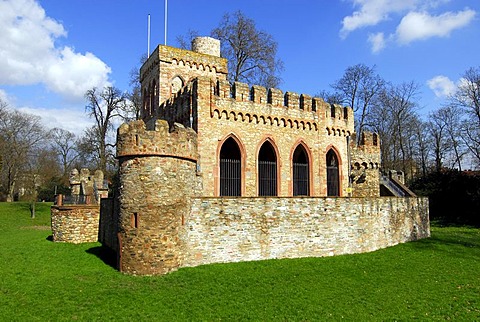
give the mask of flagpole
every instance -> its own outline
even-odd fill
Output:
[[[164,40],[166,46],[167,44],[167,8],[168,10],[167,5],[168,0],[165,0],[164,21],[165,23],[164,30],[165,34],[164,35]]]
[[[149,58],[150,54],[150,14],[148,14],[147,32],[147,58]]]

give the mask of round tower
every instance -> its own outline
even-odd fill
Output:
[[[117,137],[117,157],[119,161],[120,190],[119,199],[118,240],[119,270],[130,274],[147,275],[165,274],[182,266],[185,250],[184,242],[182,238],[185,217],[190,211],[190,198],[195,192],[197,145],[196,132],[175,123],[174,131],[170,132],[168,122],[158,119],[153,130],[147,130],[143,121],[136,121],[120,126]]]
[[[192,44],[192,51],[199,53],[220,57],[220,40],[209,37],[197,37],[193,39]]]

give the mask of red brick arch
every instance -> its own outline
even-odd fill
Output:
[[[289,187],[289,195],[293,195],[293,157],[295,152],[298,147],[298,146],[302,146],[307,155],[308,159],[309,175],[309,194],[310,196],[314,195],[313,182],[313,156],[309,147],[305,142],[303,139],[298,139],[293,146],[290,152],[289,158],[290,172],[290,177],[291,179]]]
[[[231,132],[218,141],[216,152],[214,175],[214,192],[215,196],[220,196],[220,154],[223,144],[231,137],[236,143],[240,151],[241,159],[240,157],[241,163],[241,196],[245,195],[245,175],[246,159],[247,155],[246,151],[245,146],[237,134]]]

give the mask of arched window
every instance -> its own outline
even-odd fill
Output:
[[[143,94],[143,112],[145,117],[150,116],[149,112],[148,103],[149,102],[148,98],[148,94],[146,89],[144,89]]]
[[[153,81],[151,86],[150,93],[150,114],[152,115],[155,113],[156,109],[155,100],[156,102],[156,83],[157,82]]]
[[[293,195],[297,196],[301,195],[308,196],[310,191],[309,186],[309,159],[304,147],[302,145],[298,145],[294,152],[292,161],[293,163]]]
[[[220,196],[241,196],[241,154],[240,149],[238,145],[234,139],[230,137],[224,142],[220,151]]]
[[[326,157],[327,171],[327,196],[340,196],[339,169],[339,164],[337,156],[334,150],[330,149],[327,153]]]
[[[171,88],[172,94],[176,94],[184,85],[182,78],[179,76],[177,76],[173,78],[171,84]]]
[[[274,148],[270,142],[266,141],[260,149],[258,157],[258,178],[259,196],[277,196],[277,157]]]

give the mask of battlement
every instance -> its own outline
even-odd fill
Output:
[[[281,107],[291,109],[295,109],[312,112],[325,111],[325,115],[339,119],[344,119],[353,118],[353,110],[348,107],[342,107],[338,105],[332,111],[331,106],[322,99],[317,97],[313,97],[307,94],[299,94],[294,92],[288,91],[284,93],[281,89],[271,88],[268,89],[264,87],[256,85],[250,87],[247,83],[236,82],[232,85],[227,81],[217,81],[214,90],[215,95],[221,98],[232,98],[236,101],[241,102],[251,102],[263,104],[269,104],[275,107]]]
[[[357,139],[357,134],[355,133],[352,135],[351,142],[352,147],[363,151],[366,153],[375,154],[379,154],[380,152],[380,140],[378,135],[379,134],[366,131],[362,132],[360,141],[356,145]]]
[[[215,103],[211,111],[212,116],[243,121],[254,122],[293,128],[307,129],[316,131],[325,127],[328,135],[342,135],[347,136],[353,133],[354,123],[353,111],[351,108],[328,104],[320,98],[288,91],[284,93],[279,89],[273,88],[267,89],[261,86],[255,85],[250,87],[248,84],[236,82],[232,85],[225,81],[218,81],[211,84]]]
[[[197,151],[197,136],[193,129],[184,127],[183,125],[176,123],[171,127],[166,120],[155,120],[153,129],[148,130],[143,120],[139,120],[124,124],[119,127],[117,135],[117,158],[136,156],[163,156],[179,158],[194,161],[198,160]]]

